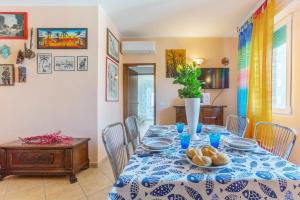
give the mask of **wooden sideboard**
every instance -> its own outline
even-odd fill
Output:
[[[88,148],[88,141],[91,139],[85,138],[74,138],[71,143],[65,144],[52,144],[48,145],[26,144],[20,141],[20,140],[1,145],[0,146],[0,180],[9,175],[68,175],[71,183],[77,182],[76,173],[81,170],[89,167]]]
[[[227,106],[221,105],[222,106],[208,105],[201,105],[200,109],[199,122],[206,124],[224,125],[224,108],[228,107]],[[178,122],[182,122],[187,123],[186,115],[185,110],[185,106],[183,105],[174,106],[175,110],[176,108],[176,123]]]

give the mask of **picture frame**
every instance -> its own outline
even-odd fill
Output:
[[[75,71],[75,57],[73,56],[55,56],[54,59],[54,71]]]
[[[106,57],[106,101],[109,102],[118,102],[119,100],[119,68],[118,63],[117,63],[112,59],[108,57]]]
[[[25,40],[28,39],[28,13],[26,12],[0,12],[0,39],[21,39]]]
[[[174,78],[178,76],[177,67],[179,65],[185,66],[186,64],[186,49],[166,49],[165,57],[166,61],[166,78]]]
[[[37,49],[88,49],[88,29],[86,28],[37,28]]]
[[[107,55],[111,58],[116,62],[119,63],[120,49],[120,43],[119,41],[111,31],[107,28]]]
[[[50,53],[37,53],[37,74],[52,74],[52,54]]]
[[[77,71],[88,71],[88,56],[77,56]]]
[[[15,71],[14,64],[0,64],[0,86],[13,86],[15,82]]]

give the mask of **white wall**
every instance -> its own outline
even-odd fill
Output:
[[[62,7],[55,6],[51,7],[1,7],[1,11],[21,11],[28,12],[28,22],[29,28],[33,27],[35,31],[39,27],[79,27],[88,28],[88,49],[84,50],[36,50],[36,40],[34,43],[34,51],[37,53],[52,53],[52,56],[88,56],[89,60],[89,70],[85,72],[76,71],[66,72],[53,71],[53,74],[37,74],[37,63],[36,58],[26,61],[24,65],[27,67],[27,83],[16,83],[13,87],[4,86],[0,87],[0,143],[16,140],[18,136],[23,137],[47,133],[61,130],[63,134],[69,135],[75,137],[86,137],[91,138],[90,145],[90,158],[91,162],[97,162],[97,96],[98,36],[97,18],[98,12],[96,6],[76,7]],[[16,59],[16,55],[19,49],[23,49],[24,40],[0,40],[0,44],[6,44],[11,47],[12,55],[6,60],[0,57],[0,63],[4,63],[15,64]]]
[[[106,102],[106,98],[105,94],[106,88],[106,62],[107,52],[106,48],[107,26],[113,34],[118,38],[120,37],[119,32],[107,16],[101,7],[99,5],[99,31],[98,29],[99,35],[99,59],[98,82],[98,149],[98,160],[100,161],[104,159],[106,155],[102,140],[102,132],[105,127],[110,124],[118,122],[123,122],[123,78],[122,59],[122,55],[120,55],[119,70],[119,102]]]

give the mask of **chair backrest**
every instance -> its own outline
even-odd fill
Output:
[[[247,129],[248,123],[249,123],[247,118],[245,117],[234,115],[229,115],[227,116],[226,125],[226,129],[232,133],[241,137],[244,137]]]
[[[134,116],[130,116],[125,120],[125,124],[127,136],[127,139],[128,143],[131,143],[133,148],[133,150],[134,152],[141,141],[139,128],[138,123],[138,121],[136,117]]]
[[[120,174],[123,170],[127,163],[129,159],[129,153],[127,141],[123,124],[121,123],[116,123],[108,126],[103,130],[102,137],[103,142],[112,168],[115,180],[119,177]]]
[[[263,148],[269,151],[275,155],[279,156],[285,159],[288,159],[296,140],[296,132],[294,129],[290,128],[277,124],[269,122],[258,122],[255,127],[254,135],[254,139],[256,139],[259,145]]]

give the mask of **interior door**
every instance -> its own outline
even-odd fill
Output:
[[[138,97],[138,76],[137,72],[134,71],[129,68],[128,71],[128,108],[128,116],[132,116],[133,115],[138,116],[138,104],[139,106]]]

